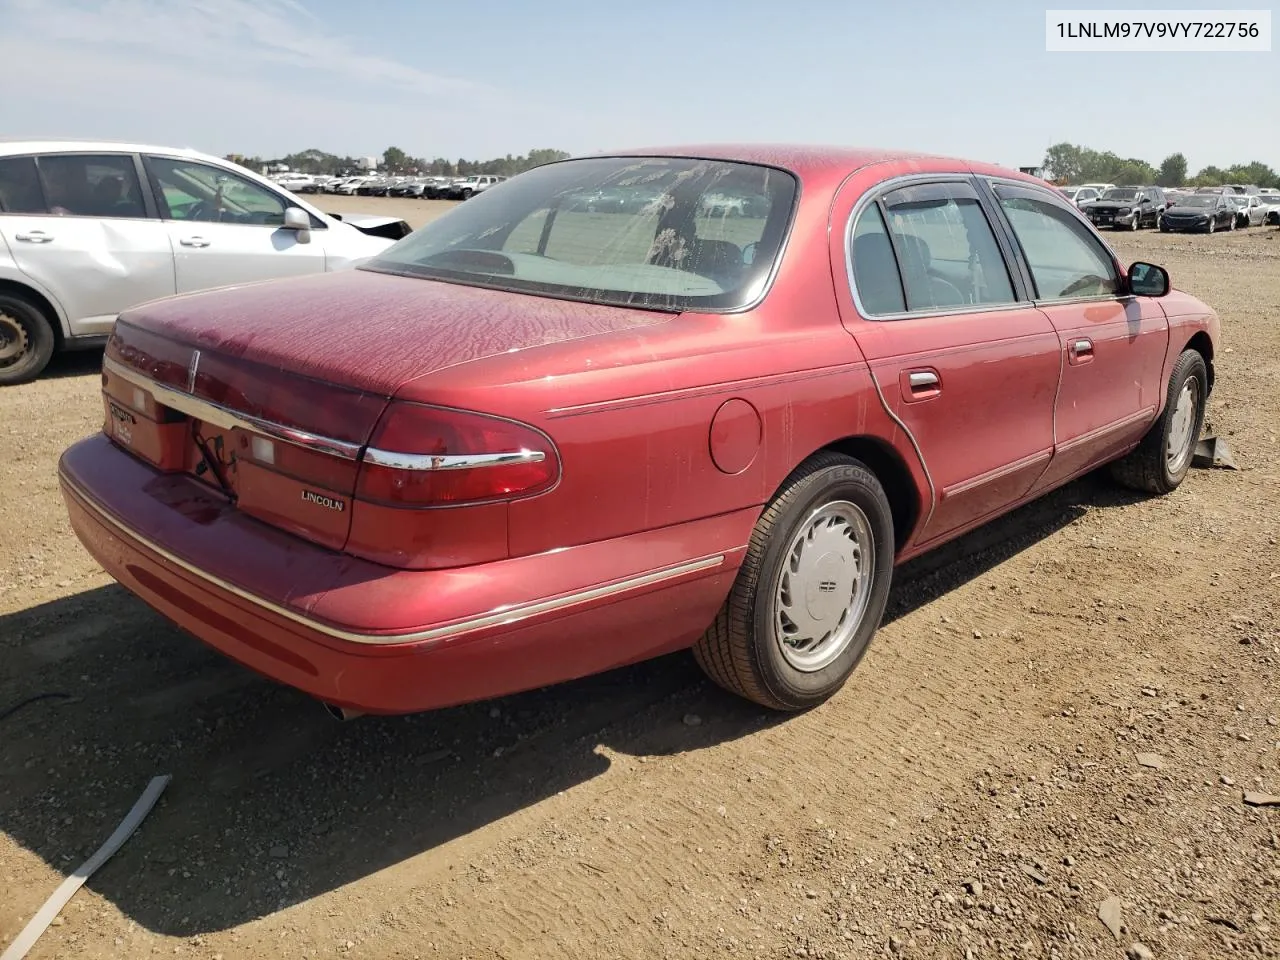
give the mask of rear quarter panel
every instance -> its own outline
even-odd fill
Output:
[[[538,426],[553,438],[562,457],[563,479],[553,492],[509,505],[509,551],[515,556],[672,526],[698,519],[765,504],[787,476],[806,457],[837,440],[858,434],[892,438],[894,429],[877,400],[866,365],[852,337],[842,328],[835,300],[825,241],[831,188],[812,190],[807,183],[779,271],[764,301],[753,310],[732,314],[685,314],[666,323],[493,357],[443,370],[407,385],[399,397],[500,413]],[[732,399],[736,416],[712,429],[718,411]],[[756,512],[748,510],[740,538],[746,543]],[[738,462],[716,465],[712,445]]]

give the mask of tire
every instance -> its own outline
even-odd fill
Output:
[[[1162,223],[1159,226],[1159,232],[1169,232],[1169,228],[1166,224]]]
[[[461,193],[461,199],[464,201],[470,199],[473,195],[473,190],[469,189],[464,189]]]
[[[1175,364],[1168,386],[1164,411],[1134,450],[1110,466],[1113,478],[1122,485],[1140,491],[1161,495],[1170,493],[1181,484],[1192,463],[1196,443],[1203,427],[1208,389],[1208,374],[1204,358],[1197,350],[1189,349],[1182,353]],[[1183,402],[1190,402],[1189,411],[1183,408]],[[1189,397],[1184,397],[1184,391],[1190,391]]]
[[[1212,234],[1216,231],[1216,219],[1212,216],[1211,216],[1208,223],[1207,229],[1207,233]]]
[[[881,484],[865,464],[830,452],[813,456],[793,471],[757,522],[743,562],[729,596],[710,628],[692,650],[702,670],[719,686],[770,709],[796,712],[818,705],[839,690],[860,661],[880,623],[888,597],[894,564],[894,531],[891,510]],[[803,636],[807,632],[818,638],[806,648],[783,641],[783,634]],[[848,590],[848,604],[839,602]]]
[[[1233,217],[1230,222],[1228,228],[1229,231],[1233,231],[1237,228],[1238,222],[1238,217]]]
[[[1136,232],[1141,228],[1141,212],[1135,212],[1130,229]]]
[[[56,338],[51,320],[35,302],[19,294],[0,291],[0,386],[16,385],[34,380],[47,366],[55,348]]]

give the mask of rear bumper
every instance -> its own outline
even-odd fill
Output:
[[[384,567],[319,547],[245,516],[192,478],[160,474],[97,435],[66,450],[59,465],[60,484],[74,531],[88,550],[116,580],[170,620],[241,664],[330,703],[374,713],[408,713],[493,697],[580,677],[690,646],[709,624],[730,588],[756,515],[750,510],[536,556],[446,570],[412,571]]]

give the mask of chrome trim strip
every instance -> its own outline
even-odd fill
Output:
[[[357,460],[362,445],[326,437],[234,411],[210,401],[203,400],[158,382],[138,371],[123,365],[108,357],[103,360],[103,370],[151,393],[155,400],[163,405],[224,429],[245,429],[297,446],[349,460]],[[195,369],[198,353],[192,359],[191,371]]]
[[[1055,450],[1051,447],[971,478],[943,488],[942,499],[947,499],[979,488],[987,484],[1001,480],[1041,463],[1047,464],[1052,458]]]
[[[60,481],[91,513],[126,539],[142,546],[187,573],[243,600],[315,632],[343,641],[371,645],[389,645],[443,640],[492,627],[512,624],[582,604],[606,599],[628,592],[719,567],[724,563],[725,554],[715,554],[558,597],[493,609],[487,613],[445,625],[407,632],[387,634],[348,631],[288,609],[247,591],[215,575],[200,569],[126,526],[102,507],[64,472],[60,471]]]
[[[1064,442],[1058,445],[1055,452],[1059,455],[1070,452],[1083,445],[1089,444],[1104,438],[1111,434],[1120,432],[1138,423],[1154,419],[1157,407],[1149,406],[1112,422],[1101,426]]]
[[[441,455],[401,453],[370,447],[365,450],[363,462],[400,470],[421,471],[456,470],[543,462],[547,458],[543,451],[523,449],[509,452],[462,455]]]

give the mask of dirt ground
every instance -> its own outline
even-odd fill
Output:
[[[79,892],[31,957],[365,958],[682,957],[1157,958],[1280,957],[1280,808],[1246,806],[1242,791],[1280,792],[1280,390],[1280,230],[1258,228],[1213,236],[1115,235],[1120,254],[1167,264],[1176,282],[1221,310],[1225,336],[1209,427],[1229,441],[1242,470],[1196,470],[1173,496],[1144,500],[1091,476],[900,572],[882,631],[849,685],[828,704],[798,717],[767,716],[711,686],[684,654],[526,695],[426,715],[336,723],[306,697],[253,676],[168,625],[105,577],[69,532],[54,470],[65,445],[100,428],[96,355],[64,356],[40,382],[0,393],[0,940],[6,945],[63,878],[103,841],[156,773],[174,778],[141,831]],[[444,204],[321,197],[324,209],[404,210],[420,224]],[[35,702],[6,717],[8,707],[40,692],[70,695]]]

